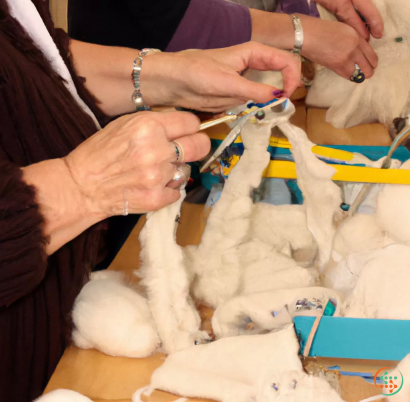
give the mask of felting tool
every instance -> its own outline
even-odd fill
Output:
[[[233,114],[228,114],[222,117],[204,122],[200,125],[200,131],[204,130],[211,127],[224,123],[230,122],[235,120],[239,117],[237,115]]]
[[[287,98],[276,98],[266,104],[249,104],[248,107],[249,109],[237,115],[237,123],[230,132],[225,138],[205,164],[204,164],[200,170],[201,173],[211,165],[216,159],[222,155],[223,151],[233,143],[241,133],[242,129],[247,122],[259,112],[264,109],[275,107],[285,102]]]

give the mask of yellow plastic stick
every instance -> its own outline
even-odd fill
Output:
[[[410,184],[410,170],[400,169],[383,169],[367,167],[350,166],[342,165],[332,165],[337,171],[331,180],[340,181],[366,183],[395,184]],[[297,177],[295,163],[290,161],[282,161],[272,160],[264,173],[264,177],[273,178],[296,179]]]

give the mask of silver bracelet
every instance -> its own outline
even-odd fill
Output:
[[[132,74],[132,80],[134,87],[134,91],[132,95],[132,99],[135,106],[137,112],[151,110],[150,107],[146,106],[144,102],[140,87],[140,76],[142,68],[143,58],[145,56],[152,53],[157,53],[161,51],[157,49],[143,49],[134,61],[133,69]]]
[[[294,47],[292,51],[293,53],[301,55],[304,39],[304,33],[302,25],[300,18],[294,15],[292,15],[292,22],[294,27],[295,33],[295,40]]]

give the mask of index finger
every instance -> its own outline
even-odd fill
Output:
[[[362,14],[370,28],[372,36],[376,38],[380,38],[383,36],[384,26],[383,20],[378,10],[374,5],[371,0],[355,0],[355,5],[358,11]]]
[[[192,113],[187,112],[171,111],[166,111],[162,112],[146,112],[150,113],[150,117],[160,123],[164,129],[165,134],[167,138],[171,141],[180,137],[193,134],[198,132],[200,128],[200,121],[198,117]],[[142,113],[147,113],[145,112],[139,112]]]
[[[301,79],[301,59],[298,55],[254,42],[250,42],[244,49],[243,56],[245,56],[244,60],[247,68],[263,71],[279,71],[282,73],[284,82],[284,90],[287,95],[291,95],[300,85]]]

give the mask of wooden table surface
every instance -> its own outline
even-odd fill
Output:
[[[149,384],[151,374],[165,359],[164,355],[159,354],[143,359],[136,359],[107,356],[95,350],[82,350],[75,347],[69,347],[66,351],[48,385],[45,392],[61,388],[74,390],[81,393],[96,402],[130,402],[132,394],[138,389]],[[320,144],[379,145],[387,145],[391,142],[387,130],[379,124],[366,125],[345,130],[337,130],[324,122],[325,110],[311,109],[306,113],[303,103],[296,103],[298,113],[292,119],[293,123],[305,129],[313,142]],[[178,231],[178,243],[184,246],[188,244],[198,244],[204,227],[203,206],[184,203],[181,224]],[[137,226],[109,269],[128,271],[137,269],[139,265],[139,248],[138,235],[145,219],[141,219]],[[375,387],[360,378],[350,377],[341,377],[341,384],[343,392],[342,397],[348,402],[356,402],[360,400],[377,394]],[[159,402],[175,401],[176,397],[166,393],[157,391],[144,401]],[[357,364],[358,372],[361,364]],[[200,402],[205,400],[194,400]]]

